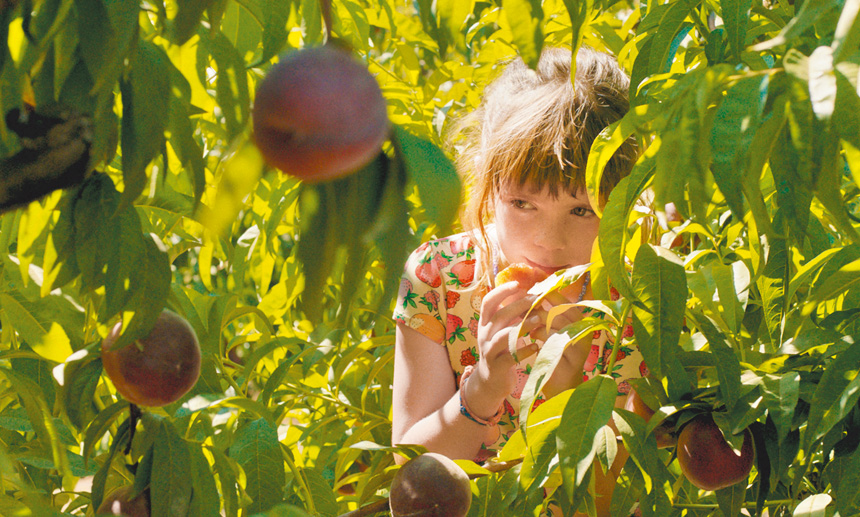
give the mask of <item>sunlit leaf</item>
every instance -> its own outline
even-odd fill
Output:
[[[575,389],[564,410],[556,437],[562,475],[565,481],[567,493],[573,495],[580,489],[587,473],[591,468],[596,453],[594,436],[610,419],[617,395],[618,389],[614,379],[606,375],[601,375],[583,383]]]
[[[540,0],[503,0],[502,4],[513,34],[513,39],[519,55],[530,68],[536,68],[538,59],[541,52],[544,38],[541,23],[543,16],[543,11]],[[587,0],[582,4],[587,5]]]
[[[665,375],[669,377],[670,387],[676,394],[687,390],[686,376],[676,356],[680,350],[678,343],[681,330],[685,297],[687,290],[683,267],[677,257],[662,248],[645,245],[639,248],[636,258],[636,265],[633,272],[633,288],[636,298],[642,305],[635,304],[633,308],[633,326],[637,344],[650,370],[660,376]]]

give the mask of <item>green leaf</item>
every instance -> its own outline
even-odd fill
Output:
[[[562,407],[554,405],[557,409],[554,415],[543,418],[534,412],[526,432],[517,434],[524,449],[522,465],[519,474],[520,487],[525,491],[530,491],[536,487],[541,486],[548,476],[554,460],[558,454],[556,433],[561,421],[558,415]],[[512,449],[519,441],[514,439],[507,443],[512,443]],[[556,397],[541,405],[538,409],[554,401]],[[527,436],[528,441],[527,445],[523,442]],[[540,415],[547,415],[544,410]],[[565,396],[563,400],[570,400]]]
[[[805,176],[803,171],[808,161],[806,155],[811,151],[807,149],[796,149],[791,139],[791,130],[787,127],[776,141],[769,160],[776,190],[776,201],[779,207],[785,211],[785,216],[789,222],[789,230],[792,235],[802,238],[809,226],[810,208],[812,201],[812,183]],[[801,125],[794,122],[789,122],[794,124],[799,130]]]
[[[819,19],[823,15],[832,9],[837,5],[829,0],[808,0],[803,3],[802,6],[795,16],[785,25],[775,37],[761,43],[751,46],[749,50],[756,52],[767,50],[786,44],[798,37],[815,24]]]
[[[164,309],[172,278],[167,255],[149,238],[143,238],[141,253],[137,257],[138,270],[136,275],[130,276],[128,282],[130,286],[130,293],[122,308],[123,330],[120,336],[114,344],[114,349],[120,348],[135,340],[146,336],[152,329],[158,317]]]
[[[188,514],[204,517],[212,517],[220,515],[220,496],[215,483],[214,475],[206,457],[203,453],[201,446],[189,443],[188,448],[191,458],[192,497]]]
[[[246,511],[253,513],[263,512],[282,501],[282,488],[285,483],[284,463],[276,430],[266,420],[261,418],[250,422],[240,427],[230,448],[230,455],[245,472],[246,480],[246,493],[252,499],[252,503],[246,507]]]
[[[544,39],[542,24],[544,15],[540,0],[502,0],[502,11],[506,17],[513,33],[513,42],[517,49],[519,55],[530,68],[535,69],[539,60]],[[460,0],[454,3],[464,3]],[[589,3],[585,0],[584,4]]]
[[[85,462],[88,460],[97,442],[101,440],[107,430],[114,422],[119,415],[128,409],[129,405],[127,402],[121,400],[112,404],[99,412],[96,417],[89,424],[86,430],[83,442],[83,450],[82,455]],[[117,441],[116,434],[113,440]]]
[[[312,517],[305,510],[297,506],[284,504],[280,504],[263,513],[257,514],[251,517]]]
[[[116,251],[114,236],[119,234],[121,229],[114,215],[119,202],[119,194],[110,178],[105,174],[96,174],[87,180],[82,186],[74,205],[74,231],[76,243],[75,249],[78,268],[81,273],[82,287],[86,290],[94,290],[105,284],[105,266]]]
[[[239,135],[244,129],[249,119],[251,103],[248,82],[248,75],[245,70],[245,64],[244,60],[237,50],[225,35],[219,31],[210,36],[205,42],[201,39],[201,44],[208,43],[209,50],[217,68],[216,91],[216,100],[222,111],[227,130],[226,139],[231,140]]]
[[[741,382],[741,365],[731,345],[727,342],[725,337],[713,323],[707,315],[700,315],[694,320],[697,327],[707,339],[711,351],[717,359],[716,370],[720,382],[719,387],[722,399],[729,410],[733,408],[740,397],[742,389]]]
[[[833,35],[833,43],[832,41],[834,63],[838,63],[852,54],[857,51],[860,46],[860,12],[860,1],[856,0],[846,0],[843,7]]]
[[[783,340],[783,323],[789,300],[786,296],[792,272],[791,254],[787,239],[782,236],[787,234],[786,220],[782,217],[782,212],[778,212],[775,218],[775,226],[781,230],[774,235],[764,236],[767,246],[766,251],[765,266],[757,280],[757,286],[762,298],[762,305],[764,313],[765,324],[772,343],[781,344]]]
[[[767,374],[763,377],[763,387],[764,403],[768,410],[768,414],[773,421],[775,425],[779,442],[783,441],[791,430],[792,423],[799,399],[800,389],[800,377],[798,372],[790,371],[778,376]]]
[[[287,29],[290,12],[290,4],[293,4],[292,0],[284,2],[264,2],[263,8],[262,56],[260,58],[260,62],[267,62],[281,51],[287,42],[288,34]]]
[[[680,42],[687,34],[692,26],[684,21],[693,13],[692,9],[697,2],[693,0],[680,0],[669,4],[662,17],[650,45],[650,56],[648,61],[650,74],[656,74],[667,73],[671,67]]]
[[[190,103],[191,89],[188,82],[179,70],[171,65],[171,83],[173,87],[173,94],[170,99],[170,113],[168,127],[170,134],[170,142],[180,161],[190,173],[189,175],[193,185],[195,207],[202,197],[206,182],[206,175],[205,162],[202,149],[195,138],[195,128],[190,118],[193,107]]]
[[[837,69],[835,72],[836,86],[835,103],[834,112],[832,118],[832,127],[834,131],[841,138],[856,148],[860,148],[860,120],[856,117],[850,116],[860,110],[860,100],[856,89],[844,74]]]
[[[576,72],[576,54],[582,43],[587,32],[587,26],[594,13],[594,0],[564,0],[564,4],[568,13],[571,24],[571,33],[570,47],[573,51],[571,66],[571,76],[572,82]]]
[[[616,485],[613,492],[610,510],[611,517],[628,517],[633,513],[632,510],[639,501],[645,488],[644,478],[641,472],[632,458],[628,458],[620,475],[618,476]]]
[[[648,244],[640,247],[636,257],[633,275],[633,287],[635,298],[642,303],[633,305],[633,325],[637,343],[648,366],[657,376],[668,375],[672,394],[685,393],[689,388],[685,373],[677,357],[680,350],[679,341],[682,325],[687,290],[684,269],[680,261],[672,252]]]
[[[0,294],[0,304],[12,323],[9,327],[14,329],[27,344],[42,357],[54,362],[64,361],[72,352],[73,345],[80,346],[79,336],[69,336],[63,328],[68,328],[71,333],[83,325],[82,314],[63,297],[52,295],[32,301],[26,299],[18,290]],[[78,338],[73,343],[72,338]]]
[[[0,372],[8,379],[25,408],[29,419],[45,451],[50,451],[53,463],[60,472],[65,475],[69,466],[66,451],[52,417],[51,410],[47,405],[39,387],[35,382],[7,368],[0,368]]]
[[[640,163],[633,170],[630,175],[621,180],[613,190],[606,205],[599,227],[598,244],[611,283],[618,291],[622,297],[632,300],[636,300],[636,296],[629,276],[626,269],[625,251],[629,236],[627,229],[628,215],[639,199],[640,195],[648,186],[653,175],[653,169]]]
[[[767,419],[764,435],[765,448],[768,459],[772,469],[770,479],[770,491],[774,491],[780,482],[786,482],[787,474],[795,460],[800,448],[800,432],[797,430],[790,431],[781,444],[778,440],[772,420]]]
[[[174,44],[181,46],[197,32],[204,11],[212,5],[214,0],[187,0],[177,4],[178,9],[172,25],[172,40]]]
[[[79,429],[83,430],[96,415],[94,400],[95,391],[98,385],[102,371],[101,359],[91,355],[82,359],[68,362],[64,365],[63,372],[64,378],[62,392],[65,410],[70,422]]]
[[[91,495],[92,506],[96,508],[100,506],[103,499],[105,486],[108,474],[111,470],[114,459],[118,450],[122,450],[131,438],[129,433],[130,419],[126,419],[118,428],[116,433],[113,437],[110,447],[104,461],[94,476],[93,481]],[[87,456],[85,455],[85,462]]]
[[[434,2],[436,10],[436,16],[438,19],[438,27],[444,31],[447,37],[443,39],[447,42],[450,37],[450,39],[458,50],[465,51],[464,27],[468,16],[472,13],[474,0],[438,0]],[[440,41],[440,50],[444,53],[444,46]]]
[[[171,422],[162,419],[153,446],[153,461],[150,486],[151,510],[153,515],[174,516],[179,517],[187,515],[192,495],[193,480],[191,462],[191,455],[188,444],[177,432]]]
[[[599,430],[609,422],[617,398],[618,390],[615,380],[607,375],[600,375],[582,383],[576,388],[565,406],[556,435],[556,439],[561,471],[567,493],[573,497],[582,487],[583,481],[591,467],[596,454],[594,437]]]
[[[854,515],[857,507],[860,503],[860,447],[852,453],[852,454],[835,491],[836,508],[840,515]]]
[[[237,473],[234,469],[234,463],[232,459],[225,455],[222,451],[215,449],[209,449],[214,459],[214,471],[219,477],[220,494],[224,504],[225,515],[232,516],[238,515],[239,507],[239,503]]]
[[[766,100],[769,84],[768,75],[747,77],[742,79],[729,89],[716,112],[710,136],[710,145],[713,155],[713,172],[714,178],[736,218],[743,220],[745,214],[743,201],[742,174],[746,171],[750,146],[756,131],[762,122],[762,115]]]
[[[807,426],[804,438],[805,450],[809,450],[811,445],[826,434],[853,409],[860,397],[860,343],[856,343],[835,356],[835,360],[831,360],[824,372],[813,395],[810,406]]]
[[[335,497],[335,493],[331,485],[318,470],[306,468],[301,471],[308,483],[308,487],[313,501],[313,506],[318,515],[338,515],[338,505]]]
[[[598,328],[609,329],[608,325],[600,318],[585,318],[563,328],[549,336],[539,351],[533,365],[520,397],[520,411],[519,415],[521,427],[525,425],[535,401],[561,360],[565,351],[568,346],[573,346],[587,335],[591,335]],[[511,340],[509,344],[516,346],[516,341]]]
[[[741,53],[744,49],[747,35],[747,27],[750,15],[750,11],[752,6],[752,0],[720,0],[721,12],[728,38],[729,45],[736,62],[741,62]]]
[[[830,215],[830,219],[847,241],[856,243],[860,241],[860,233],[854,228],[854,223],[848,214],[842,195],[841,187],[844,168],[844,162],[841,156],[839,141],[836,136],[829,132],[824,136],[824,141],[817,145],[820,156],[817,170],[818,176],[815,182],[815,196],[825,207]]]
[[[161,47],[146,41],[141,41],[137,48],[137,54],[132,58],[133,66],[128,80],[120,82],[123,108],[121,142],[124,186],[121,206],[129,206],[140,195],[146,185],[146,167],[161,151],[165,141],[164,131],[169,120],[171,91],[169,58]]]
[[[721,489],[715,491],[715,493],[719,507],[725,517],[735,517],[741,514],[741,510],[745,501],[745,496],[747,487],[745,482],[741,482],[731,486]]]
[[[656,441],[654,434],[647,432],[647,424],[642,417],[626,410],[616,408],[615,413],[618,418],[613,419],[623,440],[626,449],[630,453],[630,457],[638,467],[644,479],[645,491],[650,494],[660,493],[662,490],[658,488],[672,478],[659,456]]]
[[[409,179],[417,185],[422,204],[427,214],[428,219],[437,225],[443,233],[449,231],[458,213],[462,196],[459,177],[454,166],[442,150],[428,140],[414,135],[398,125],[393,125],[392,138],[401,155]]]
[[[131,0],[110,1],[96,0],[75,0],[77,16],[81,57],[86,64],[94,83],[94,91],[112,89],[125,67],[125,62],[134,48],[132,42],[136,39],[139,28],[138,21],[140,6],[138,2]]]
[[[658,110],[646,105],[632,108],[622,118],[603,129],[594,140],[589,151],[586,166],[585,184],[589,202],[597,215],[602,217],[603,202],[606,192],[601,192],[603,173],[610,160],[623,143],[629,139],[637,130],[643,128],[658,114]]]

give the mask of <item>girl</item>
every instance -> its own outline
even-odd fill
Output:
[[[509,63],[500,77],[487,87],[480,107],[461,122],[458,133],[466,142],[458,157],[461,170],[467,172],[471,195],[463,219],[467,232],[425,243],[411,254],[402,280],[395,315],[397,326],[394,367],[392,444],[421,444],[431,451],[480,462],[496,454],[517,428],[519,399],[534,356],[517,364],[508,349],[508,340],[535,299],[515,282],[493,286],[494,275],[509,264],[524,263],[548,273],[588,263],[600,223],[585,194],[585,167],[590,146],[600,131],[626,114],[628,79],[611,56],[583,47],[577,53],[575,85],[570,80],[571,51],[557,48],[544,49],[535,72],[518,59]],[[606,333],[600,332],[587,342],[569,346],[538,402],[601,373]],[[609,163],[603,175],[600,196],[603,203],[616,183],[627,174],[638,156],[634,141],[625,142]],[[640,375],[641,355],[635,345],[625,343],[614,370],[621,395],[629,389],[624,379]],[[574,285],[569,296],[573,302],[591,296],[587,274]],[[556,329],[583,315],[579,313],[552,321]],[[539,328],[543,323],[531,316],[524,329]]]

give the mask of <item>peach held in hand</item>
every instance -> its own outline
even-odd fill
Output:
[[[495,278],[495,286],[512,281],[517,281],[521,288],[528,290],[537,283],[547,278],[548,275],[542,270],[534,268],[527,264],[523,263],[515,263],[510,265],[498,273]]]

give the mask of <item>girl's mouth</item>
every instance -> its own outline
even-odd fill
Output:
[[[529,259],[525,259],[528,264],[532,267],[540,270],[544,272],[548,275],[551,275],[557,271],[570,267],[566,265],[556,267],[548,266],[534,262]]]

